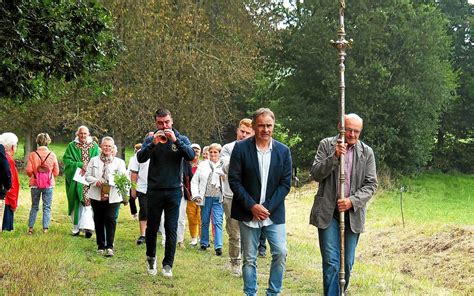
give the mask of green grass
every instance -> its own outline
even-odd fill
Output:
[[[439,225],[445,224],[474,225],[474,215],[472,214],[474,210],[474,176],[470,175],[449,175],[434,173],[425,173],[421,177],[411,178],[405,178],[399,182],[406,189],[401,195],[400,190],[387,191],[377,197],[370,206],[369,211],[369,217],[374,217],[373,221],[381,225],[382,227],[388,223],[402,223],[400,203],[400,198],[402,198],[403,212],[406,225],[418,225],[421,223],[427,223]]]
[[[34,234],[30,236],[26,234],[30,204],[29,189],[22,186],[19,208],[15,214],[15,231],[0,233],[0,294],[100,294],[113,295],[136,294],[185,295],[242,295],[242,279],[231,276],[226,268],[227,256],[217,257],[211,252],[202,253],[191,247],[177,250],[172,279],[166,279],[161,276],[152,277],[147,275],[145,264],[145,247],[134,244],[138,234],[138,222],[131,219],[128,207],[121,207],[115,242],[116,254],[113,258],[105,258],[95,254],[95,236],[90,240],[70,235],[70,220],[66,213],[67,206],[63,178],[59,178],[54,194],[53,209],[53,220],[48,235],[41,234],[41,211],[36,222]],[[464,240],[454,237],[453,248],[430,252],[433,235],[441,242],[444,237],[449,238],[450,229],[472,228],[474,222],[471,214],[474,208],[469,201],[473,193],[474,183],[472,176],[461,175],[451,176],[436,174],[427,174],[414,179],[407,179],[402,182],[408,189],[404,195],[406,228],[402,228],[399,210],[399,195],[395,192],[385,191],[375,197],[369,208],[366,233],[361,236],[350,288],[350,295],[469,295],[473,293],[473,268],[469,246],[472,242],[472,234]],[[315,190],[313,184],[299,191],[290,193],[286,202],[287,212],[288,254],[283,295],[322,295],[321,261],[319,251],[316,228],[307,224]],[[268,278],[270,258],[258,260],[260,294],[264,292]],[[462,285],[452,281],[460,280],[459,268],[465,268],[466,274]],[[157,254],[159,263],[163,256],[163,248],[158,244]],[[445,269],[442,261],[445,256],[451,260],[447,266],[453,270]],[[440,260],[433,270],[429,263],[434,259]],[[227,254],[227,238],[225,238],[224,254]],[[422,212],[429,207],[429,213]],[[185,240],[189,241],[188,231]]]

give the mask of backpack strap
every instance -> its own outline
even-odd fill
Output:
[[[51,153],[50,151],[44,160],[43,160],[37,151],[34,151],[37,155],[41,161],[41,164],[40,164],[42,167],[50,155]]]
[[[51,153],[50,151],[44,160],[43,160],[37,151],[34,151],[41,161],[40,167],[41,166],[43,166],[50,155]],[[36,180],[36,175],[34,171],[33,174]]]

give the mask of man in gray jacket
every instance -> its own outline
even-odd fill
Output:
[[[325,138],[320,143],[312,166],[311,173],[313,179],[320,183],[310,215],[310,223],[318,228],[318,234],[323,266],[323,283],[325,295],[340,295],[340,290],[338,278],[340,266],[339,216],[339,212],[345,212],[345,287],[341,287],[345,293],[348,286],[352,267],[354,263],[355,251],[358,242],[359,236],[364,230],[367,203],[376,191],[377,186],[376,165],[373,150],[363,142],[358,140],[363,126],[363,121],[357,114],[346,114],[345,119],[345,145],[336,137]],[[337,192],[338,182],[339,160],[340,156],[345,157],[345,171],[346,175],[345,188],[345,195],[344,199],[338,199]]]

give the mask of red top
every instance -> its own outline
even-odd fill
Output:
[[[10,206],[13,211],[17,208],[18,203],[19,187],[19,179],[18,172],[16,168],[15,162],[12,158],[8,153],[6,153],[7,159],[9,163],[11,172],[12,181],[12,185],[10,189],[6,194],[5,199],[5,204]]]

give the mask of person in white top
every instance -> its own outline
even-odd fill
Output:
[[[227,176],[231,155],[236,142],[239,141],[244,140],[254,135],[254,131],[252,128],[252,120],[248,118],[240,119],[239,125],[236,131],[236,140],[223,146],[221,154],[221,159],[224,164],[223,170],[225,174],[222,178],[222,183],[224,199],[223,203],[224,205],[224,210],[226,218],[226,228],[229,238],[229,249],[230,265],[231,271],[234,275],[239,276],[241,275],[241,248],[239,222],[231,217],[231,210],[233,193],[228,182],[228,176]]]
[[[88,192],[88,197],[90,198],[94,216],[94,221],[96,229],[96,240],[98,248],[98,253],[110,257],[114,255],[113,247],[116,225],[116,214],[119,206],[123,199],[114,183],[114,175],[119,174],[126,175],[126,168],[124,160],[118,158],[113,156],[114,139],[110,137],[104,137],[101,142],[101,154],[92,158],[89,162],[85,176],[86,181],[90,184],[90,188]]]
[[[139,206],[139,211],[138,215],[140,235],[136,241],[137,245],[145,244],[146,240],[145,233],[146,235],[147,215],[147,199],[146,195],[147,191],[147,182],[148,176],[149,160],[143,163],[139,163],[136,157],[135,153],[130,159],[128,168],[130,172],[130,176],[131,182],[136,184],[135,188],[131,188],[131,198],[135,199],[138,198]]]
[[[201,238],[200,240],[201,250],[205,251],[210,246],[209,241],[209,227],[211,213],[213,217],[212,222],[215,229],[214,242],[214,249],[217,256],[222,256],[223,236],[223,232],[222,228],[223,224],[223,203],[222,187],[220,177],[224,174],[222,170],[223,163],[219,158],[220,152],[222,148],[220,144],[214,143],[209,146],[209,160],[205,160],[200,163],[191,181],[191,186],[192,200],[201,205]]]

